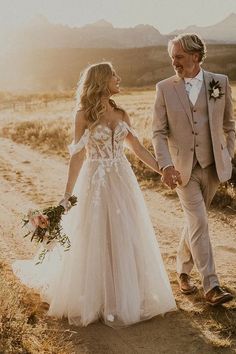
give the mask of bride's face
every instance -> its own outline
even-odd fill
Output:
[[[116,73],[113,69],[112,71],[112,76],[109,81],[108,84],[108,88],[111,94],[112,95],[120,92],[120,87],[119,85],[121,81],[121,79]]]

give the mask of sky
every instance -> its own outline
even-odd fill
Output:
[[[0,0],[0,31],[9,28],[14,28],[20,25],[25,24],[32,18],[38,14],[46,16],[49,21],[53,23],[57,23],[66,24],[72,27],[80,27],[86,24],[95,22],[101,19],[104,19],[110,22],[116,27],[132,27],[138,24],[147,24],[152,25],[158,29],[163,35],[177,29],[183,29],[190,25],[206,26],[214,24],[222,20],[232,12],[236,13],[236,0],[137,0],[40,0]]]

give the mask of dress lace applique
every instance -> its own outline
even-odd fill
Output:
[[[130,126],[124,121],[123,123],[127,129],[133,136],[138,138],[138,135],[134,128],[133,128]]]
[[[79,141],[75,144],[73,143],[69,145],[69,149],[71,156],[81,151],[85,146],[86,150],[87,163],[95,163],[96,166],[91,177],[90,186],[96,186],[95,192],[92,201],[94,205],[98,205],[100,198],[101,190],[105,185],[106,176],[111,170],[115,169],[117,174],[119,174],[119,170],[118,166],[120,161],[126,159],[123,150],[125,137],[130,133],[137,138],[137,134],[133,128],[129,126],[126,122],[120,121],[116,126],[114,130],[102,124],[98,124],[93,130],[86,129]]]
[[[89,131],[87,128],[84,133],[78,142],[75,145],[74,141],[68,146],[69,152],[71,156],[72,156],[79,152],[85,147],[88,142],[89,138]]]

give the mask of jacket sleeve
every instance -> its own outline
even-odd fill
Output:
[[[223,129],[226,136],[227,147],[230,155],[233,159],[234,156],[235,142],[235,121],[233,115],[233,103],[231,87],[230,88],[228,77],[226,77],[225,101],[224,119],[223,124]]]
[[[168,166],[173,164],[169,150],[168,145],[167,139],[169,132],[168,119],[166,105],[164,95],[162,89],[158,83],[156,89],[156,96],[153,113],[153,118],[152,129],[153,133],[152,140],[154,148],[156,158],[161,169]]]

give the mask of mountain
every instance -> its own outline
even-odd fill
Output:
[[[103,28],[114,28],[112,24],[107,21],[103,19],[99,20],[92,24],[85,25],[85,26],[98,28],[98,27]]]
[[[197,26],[190,26],[186,28],[181,30],[177,30],[171,33],[171,35],[174,35],[179,34],[185,32],[195,32],[202,36],[202,38],[208,42],[222,43],[226,43],[231,44],[236,43],[236,14],[232,13],[222,21],[214,25],[210,26],[203,27]]]
[[[132,28],[116,28],[110,23],[104,20],[100,20],[92,24],[88,24],[82,27],[76,27],[72,28],[66,25],[50,23],[45,17],[40,15],[36,17],[25,26],[9,37],[9,40],[20,48],[75,48],[126,48],[152,46],[166,44],[167,40],[166,36],[162,35],[157,29],[149,25],[138,25]]]
[[[167,35],[163,35],[154,26],[141,24],[131,28],[116,28],[110,23],[103,19],[91,24],[88,24],[82,27],[71,27],[66,25],[50,23],[46,17],[39,15],[33,18],[28,24],[21,28],[16,32],[8,33],[6,42],[6,35],[0,33],[0,43],[1,47],[9,47],[22,49],[69,48],[136,48],[163,45],[167,44],[169,38],[171,38],[175,35],[184,32],[197,32],[205,39],[207,43],[236,43],[236,14],[232,13],[222,21],[212,26],[203,27],[195,26],[190,26],[184,29],[177,30]]]

